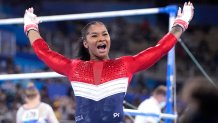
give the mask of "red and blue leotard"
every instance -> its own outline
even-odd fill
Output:
[[[125,94],[127,90],[128,85],[132,78],[133,74],[141,70],[144,70],[151,66],[155,63],[164,55],[175,45],[177,41],[176,37],[172,34],[168,33],[160,40],[156,46],[147,49],[134,56],[125,56],[115,59],[106,60],[98,61],[91,60],[89,61],[85,61],[77,59],[69,59],[51,50],[43,39],[37,39],[32,45],[33,48],[38,57],[47,64],[50,68],[59,73],[63,75],[67,76],[71,83],[72,87],[74,91],[76,103],[77,103],[75,119],[77,123],[123,123],[123,102]]]

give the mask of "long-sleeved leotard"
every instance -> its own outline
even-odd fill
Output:
[[[68,77],[71,82],[72,87],[76,98],[77,107],[76,108],[76,115],[75,119],[77,123],[123,123],[123,102],[125,94],[127,90],[128,85],[134,73],[135,73],[141,70],[144,70],[151,66],[155,63],[173,47],[177,41],[176,37],[172,34],[168,33],[160,40],[156,46],[150,48],[145,50],[134,56],[126,56],[111,60],[95,61],[94,60],[86,61],[81,60],[77,59],[69,59],[51,50],[48,46],[43,39],[37,39],[32,45],[35,52],[42,61],[43,61],[51,68],[55,71]]]

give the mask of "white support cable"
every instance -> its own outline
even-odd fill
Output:
[[[8,74],[0,75],[0,80],[11,80],[26,79],[31,79],[46,78],[51,78],[64,77],[64,76],[59,74],[55,72],[41,72],[39,73],[30,73],[14,74]]]
[[[183,40],[181,38],[178,40],[185,51],[194,63],[197,67],[202,73],[211,84],[218,89],[218,86],[217,85],[213,80],[208,74],[198,61],[191,52],[185,44]]]
[[[74,20],[90,19],[97,18],[113,17],[124,16],[133,16],[137,15],[154,14],[159,13],[160,8],[151,8],[147,9],[143,9],[125,10],[116,11],[98,12],[89,13],[75,14],[58,15],[46,16],[42,16],[38,18],[43,22],[61,21]],[[23,22],[23,18],[13,18],[11,19],[0,19],[0,25],[17,24],[22,24]]]

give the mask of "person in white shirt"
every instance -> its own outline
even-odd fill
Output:
[[[26,103],[24,104],[18,109],[16,117],[16,123],[59,123],[59,121],[57,119],[51,106],[45,103],[41,102],[40,95],[38,90],[34,85],[33,83],[28,83],[27,87],[24,92],[25,96],[25,101]]]
[[[161,110],[164,106],[165,108],[166,100],[166,87],[162,85],[160,86],[158,86],[153,92],[152,96],[149,98],[140,103],[139,107],[138,108],[139,111],[146,113],[153,114],[157,114],[157,115],[161,113]],[[135,119],[134,123],[157,123],[161,120],[160,119],[159,117],[145,116],[136,116]]]

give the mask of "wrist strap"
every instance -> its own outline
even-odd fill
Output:
[[[174,24],[172,27],[172,28],[177,27],[181,28],[183,33],[185,31],[182,25],[178,24]]]
[[[36,32],[39,33],[38,30],[34,29],[30,29],[26,32],[27,38],[28,36],[28,35],[31,30]]]

